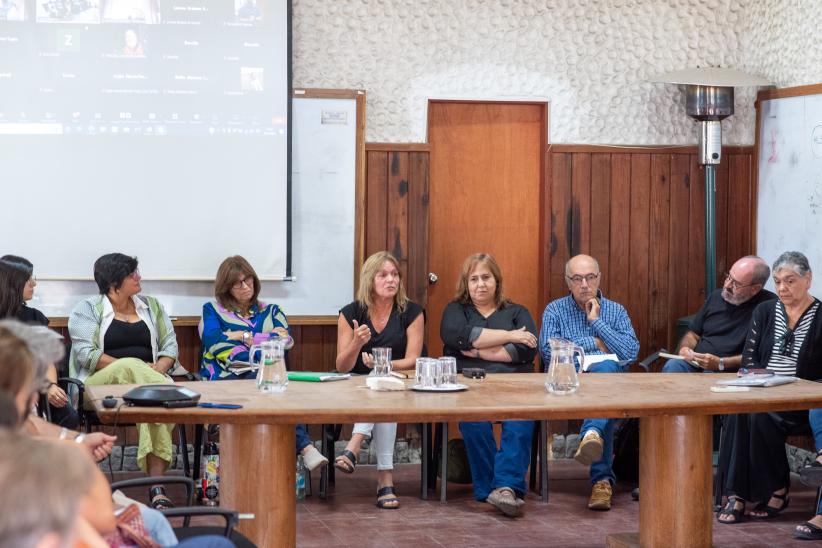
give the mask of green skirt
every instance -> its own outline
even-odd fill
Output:
[[[170,378],[156,371],[140,359],[134,358],[123,358],[115,361],[87,378],[84,384],[92,386],[119,384],[167,384],[173,382]],[[174,424],[150,423],[137,424],[139,439],[137,459],[138,466],[143,472],[147,471],[146,462],[146,455],[151,453],[170,464],[173,450],[172,435]]]

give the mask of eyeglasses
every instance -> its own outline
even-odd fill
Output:
[[[127,276],[131,278],[134,280],[139,280],[141,279],[141,275],[139,269],[136,269]]]
[[[742,289],[756,284],[753,283],[743,284],[733,278],[729,272],[725,272],[724,277],[725,283],[730,282],[734,290]]]
[[[240,290],[244,286],[250,289],[254,289],[254,279],[251,277],[244,277],[233,284],[233,289]]]
[[[32,275],[27,281],[27,284],[34,285],[37,283],[37,279],[36,276]]]
[[[579,275],[570,276],[566,276],[566,279],[570,282],[575,285],[581,285],[584,279],[588,284],[594,283],[599,277],[601,273],[592,274],[594,273],[583,276]]]

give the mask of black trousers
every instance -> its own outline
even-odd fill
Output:
[[[790,435],[797,435],[810,433],[808,410],[800,411],[726,415],[719,461],[719,465],[724,472],[724,489],[726,494],[738,496],[747,501],[753,502],[768,501],[773,492],[790,486],[790,471],[785,446],[786,438]]]

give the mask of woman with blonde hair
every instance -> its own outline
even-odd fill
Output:
[[[398,260],[388,252],[382,251],[369,256],[361,268],[357,300],[341,308],[338,320],[338,331],[336,365],[337,371],[358,374],[370,374],[373,366],[372,349],[383,347],[391,348],[392,370],[406,370],[415,368],[416,358],[421,355],[423,347],[424,315],[421,307],[408,299],[403,283]],[[353,473],[361,444],[366,438],[371,437],[376,447],[378,478],[377,506],[382,509],[399,509],[399,502],[393,484],[393,454],[397,423],[367,424],[358,423],[354,425],[353,436],[342,453],[335,461],[335,467],[345,473]]]

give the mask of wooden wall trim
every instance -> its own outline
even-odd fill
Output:
[[[614,145],[592,144],[560,144],[555,143],[547,145],[547,153],[600,153],[623,154],[698,154],[698,145]],[[748,154],[753,152],[754,145],[723,145],[722,150],[723,154]]]
[[[822,94],[822,83],[785,88],[769,89],[760,90],[757,95],[757,104],[759,101],[783,98],[808,95]]]
[[[370,143],[365,143],[365,148],[366,152],[378,151],[391,152],[430,152],[430,144],[426,143],[395,143],[374,142]]]

